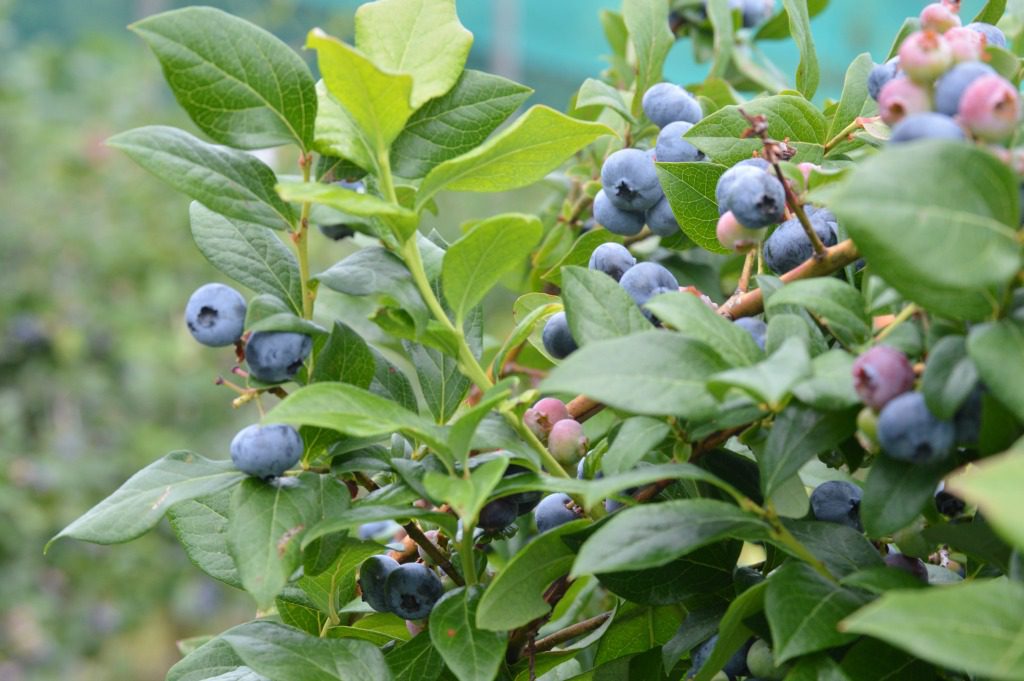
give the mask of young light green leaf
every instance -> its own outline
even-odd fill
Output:
[[[999,322],[974,327],[969,334],[967,342],[967,351],[984,383],[996,398],[1016,415],[1018,419],[1024,420],[1024,326],[1011,320],[1003,320]]]
[[[315,129],[315,149],[322,155],[344,159],[363,169],[374,169],[377,163],[372,139],[362,130],[349,112],[329,92],[325,83],[321,80],[316,85],[318,106]]]
[[[529,185],[541,179],[575,153],[601,136],[615,134],[608,126],[573,119],[550,108],[538,105],[531,108],[508,127],[485,143],[462,155],[448,160],[435,167],[424,179],[416,199],[417,210],[421,210],[433,196],[443,189],[452,191],[493,192],[505,191]]]
[[[245,477],[229,460],[211,460],[187,451],[178,451],[169,454],[137,472],[116,491],[63,529],[47,544],[46,549],[59,538],[68,537],[100,544],[109,544],[129,541],[152,529],[173,505],[180,502],[208,496],[235,485]]]
[[[718,241],[716,231],[719,216],[715,194],[716,183],[727,168],[713,163],[701,162],[697,163],[656,163],[660,181],[680,228],[694,243],[711,252],[725,254],[729,252]]]
[[[242,588],[237,569],[228,549],[228,523],[231,495],[230,490],[225,489],[213,494],[197,499],[179,502],[170,508],[167,515],[171,527],[192,563],[208,575],[237,588]]]
[[[764,450],[758,458],[759,467],[761,471],[761,486],[765,495],[769,496],[787,480],[797,473],[803,465],[813,457],[834,447],[853,434],[856,428],[856,415],[853,411],[823,412],[798,404],[791,404],[777,416],[769,434]]]
[[[667,55],[675,41],[666,19],[664,3],[659,0],[623,0],[622,14],[637,60],[637,73],[635,87],[637,94],[634,98],[632,109],[633,117],[638,117],[642,111],[641,105],[642,95],[649,87],[662,80],[662,70]]]
[[[800,52],[800,60],[796,74],[796,87],[807,99],[812,99],[818,87],[820,76],[818,61],[810,26],[810,18],[808,8],[808,0],[782,0],[788,16],[790,33]]]
[[[157,57],[175,97],[199,128],[217,142],[238,148],[253,149],[296,143],[305,151],[311,149],[317,105],[313,79],[305,63],[292,49],[268,32],[242,19],[210,7],[190,7],[152,15],[128,27],[145,40]]]
[[[942,666],[989,678],[1010,681],[1018,681],[1024,677],[1024,650],[1019,643],[1024,637],[1024,620],[1019,616],[1024,609],[1024,585],[1002,578],[993,580],[978,580],[953,586],[909,591],[901,590],[891,591],[846,619],[840,625],[844,631],[872,636],[903,649],[920,658]]]
[[[294,254],[266,227],[226,217],[210,210],[197,201],[190,205],[191,230],[193,238],[198,248],[213,265],[230,277],[257,292],[275,295],[285,302],[294,313],[301,314],[302,308],[300,278],[298,264]]]
[[[413,111],[421,107],[424,103],[449,91],[461,74],[474,37],[459,21],[454,0],[379,0],[359,6],[355,16],[355,37],[358,48],[380,68],[412,76],[412,89],[410,101]]]
[[[785,306],[794,305],[805,308],[818,322],[829,329],[836,338],[845,345],[854,346],[864,343],[871,337],[871,327],[863,297],[855,287],[837,279],[824,277],[791,282],[769,297],[766,308],[769,314]]]
[[[226,216],[276,229],[289,229],[293,221],[292,209],[278,197],[274,190],[276,178],[272,170],[252,155],[245,152],[206,143],[182,130],[165,126],[146,126],[121,133],[107,140],[109,145],[123,151],[145,169],[178,190],[190,196],[211,209]]]
[[[634,301],[616,281],[603,272],[575,266],[562,268],[562,297],[569,326],[573,337],[580,346],[592,342],[622,336],[651,329],[651,324],[644,316]]]
[[[430,640],[443,658],[447,666],[460,681],[472,681],[494,678],[504,658],[508,640],[505,633],[481,629],[477,626],[477,614],[484,589],[479,586],[459,587],[448,592],[435,605],[431,613],[429,628]]]
[[[972,21],[975,22],[983,22],[995,25],[1004,14],[1007,4],[1007,0],[988,0]]]
[[[804,340],[797,338],[792,338],[787,340],[771,355],[754,365],[731,369],[713,376],[707,382],[707,389],[720,400],[732,389],[739,389],[773,410],[779,410],[795,385],[811,375],[811,360]]]
[[[1024,508],[1024,498],[1020,493],[1024,480],[1024,441],[1019,441],[1009,452],[976,464],[960,475],[952,476],[947,483],[947,489],[969,502],[977,504],[984,516],[1001,535],[1019,550],[1024,550],[1024,528],[1020,522]]]
[[[388,224],[400,239],[407,239],[415,232],[418,221],[417,214],[401,206],[384,200],[370,194],[364,194],[339,186],[319,183],[285,182],[276,186],[276,190],[284,200],[296,202],[310,202],[328,206],[351,215],[370,218],[378,218]]]

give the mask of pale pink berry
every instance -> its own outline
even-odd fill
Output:
[[[976,79],[964,92],[959,105],[958,119],[971,133],[975,138],[990,142],[998,142],[1004,140],[1014,132],[1020,119],[1020,101],[1018,92],[1009,81],[997,75],[988,75]]]
[[[821,169],[819,165],[807,162],[798,163],[798,168],[801,172],[804,179],[805,187],[809,187],[810,178],[812,171]]]
[[[953,55],[951,46],[940,33],[933,31],[919,31],[908,35],[899,49],[900,67],[913,81],[923,84],[929,84],[950,68],[953,63]]]
[[[944,32],[952,28],[961,26],[961,19],[957,13],[959,3],[952,3],[937,2],[927,5],[920,14],[920,21],[922,30],[928,30],[940,32]]]
[[[888,82],[881,90],[878,97],[879,111],[882,119],[887,125],[893,126],[907,115],[931,110],[931,99],[928,90],[907,78],[897,78]]]
[[[579,458],[586,454],[588,440],[584,434],[582,424],[572,419],[566,419],[556,422],[551,430],[548,440],[549,450],[556,460],[565,465],[575,464]]]
[[[944,33],[944,37],[949,44],[953,54],[953,60],[957,63],[972,61],[981,61],[985,55],[986,39],[984,34],[965,27],[954,27]]]
[[[410,636],[414,637],[426,630],[426,627],[423,620],[406,620],[405,624]]]
[[[559,421],[571,418],[564,401],[549,397],[540,400],[524,413],[524,423],[540,440],[545,440],[555,424]]]
[[[738,253],[744,253],[756,248],[765,235],[766,229],[751,229],[744,226],[737,220],[731,211],[727,211],[719,219],[716,230],[716,236],[723,247]]]

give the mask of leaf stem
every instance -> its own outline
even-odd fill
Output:
[[[919,310],[916,304],[911,303],[906,306],[896,315],[892,321],[875,336],[875,342],[880,342],[890,335],[898,326],[913,316]]]
[[[475,528],[474,526],[466,523],[464,518],[463,520],[462,533],[463,535],[459,551],[465,577],[465,584],[469,586],[477,585],[478,579],[474,555],[474,544],[473,535]]]
[[[380,185],[380,189],[385,199],[397,205],[398,201],[390,165],[389,151],[385,149],[377,155],[378,175],[378,180]]]
[[[311,203],[307,201],[301,203],[301,211],[297,231],[293,232],[292,237],[296,249],[300,278],[300,286],[302,302],[302,314],[304,319],[312,319],[315,291],[310,288],[309,283],[310,278],[308,248],[308,232]],[[300,158],[300,165],[303,175],[303,182],[310,183],[312,160],[312,154],[303,154]]]

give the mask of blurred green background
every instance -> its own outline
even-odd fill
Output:
[[[115,132],[150,123],[193,127],[176,106],[149,51],[124,28],[133,19],[187,3],[159,0],[0,0],[0,310],[0,566],[0,681],[158,680],[178,657],[174,640],[219,630],[253,615],[248,598],[212,581],[191,567],[166,525],[134,543],[109,548],[64,541],[43,557],[45,539],[113,490],[132,473],[172,449],[189,449],[217,458],[226,456],[229,439],[256,414],[230,409],[231,392],[213,385],[215,377],[231,368],[231,356],[193,343],[180,318],[186,298],[197,285],[220,278],[190,243],[186,200],[104,146],[104,140]],[[605,48],[596,12],[619,3],[605,0],[462,0],[459,14],[477,37],[470,65],[506,74],[537,89],[534,100],[563,108],[582,78],[600,73]],[[922,6],[917,0],[837,1],[813,23],[823,58],[823,94],[837,94],[847,62],[866,49],[881,59],[903,18]],[[216,0],[211,3],[266,26],[297,48],[312,25],[349,37],[353,0]],[[543,199],[536,189],[501,198],[445,196],[437,226],[451,235],[462,220]],[[666,76],[683,83],[702,78],[688,45],[679,43],[671,56]],[[315,272],[344,255],[351,247],[330,242],[314,234]],[[790,74],[797,54],[787,41],[764,48]],[[969,17],[982,2],[964,2]],[[286,155],[277,169],[290,173]]]

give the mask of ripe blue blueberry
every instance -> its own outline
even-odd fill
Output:
[[[595,220],[611,232],[624,236],[634,236],[642,230],[644,223],[644,215],[640,213],[621,209],[611,202],[603,188],[595,197],[593,205],[593,215]]]
[[[859,515],[859,510],[862,497],[862,490],[857,485],[844,481],[828,481],[815,488],[810,497],[810,502],[812,513],[817,520],[845,525],[861,531],[861,523]]]
[[[746,656],[754,640],[750,639],[733,654],[721,670],[733,681],[737,678],[748,673]],[[718,640],[718,634],[716,634],[696,648],[691,654],[691,668],[686,678],[691,678],[696,675],[710,657]]]
[[[556,493],[544,497],[533,511],[536,524],[538,531],[542,533],[577,519],[582,516],[574,509],[572,499],[565,493]]]
[[[444,593],[442,582],[430,568],[418,563],[409,563],[399,565],[387,575],[384,588],[386,602],[389,610],[400,618],[411,620],[422,619],[428,616],[434,605]]]
[[[907,115],[892,128],[890,142],[895,144],[909,142],[921,139],[940,139],[961,140],[965,139],[965,134],[961,127],[950,117],[937,112],[924,112]]]
[[[928,409],[922,394],[918,392],[907,392],[893,399],[883,408],[879,416],[877,429],[879,442],[884,452],[891,457],[899,460],[920,463],[930,463],[944,459],[950,455],[955,441],[955,429],[953,423],[936,418]]]
[[[303,453],[304,443],[298,432],[291,426],[280,424],[263,426],[254,424],[247,427],[238,432],[230,444],[230,454],[236,468],[251,476],[265,479],[279,476],[297,464]]]
[[[940,482],[934,498],[935,507],[938,512],[948,517],[956,517],[963,513],[966,507],[965,502],[961,499],[946,491],[944,487],[944,482]]]
[[[637,264],[625,273],[620,281],[620,285],[634,300],[648,318],[653,321],[654,317],[651,313],[643,309],[643,305],[653,297],[662,293],[673,291],[678,291],[679,286],[675,277],[665,268],[658,264],[650,262],[643,262]]]
[[[750,158],[739,162],[727,171],[720,177],[716,186],[716,199],[720,216],[729,210],[726,204],[728,196],[738,176],[744,172],[744,168],[752,167],[767,171],[770,169],[770,164],[765,160],[761,158]]]
[[[578,348],[569,328],[565,312],[558,312],[549,318],[543,330],[542,339],[545,350],[556,359],[563,359],[573,352]]]
[[[362,600],[377,612],[385,613],[390,611],[385,594],[385,584],[388,577],[399,565],[395,560],[386,555],[377,555],[366,558],[360,566],[358,582],[362,593]]]
[[[510,496],[493,500],[484,505],[479,513],[478,526],[489,531],[496,531],[504,529],[513,523],[519,514],[518,510],[519,506],[518,500]]]
[[[219,283],[210,283],[200,287],[189,298],[185,311],[185,320],[189,330],[195,339],[203,345],[217,347],[230,345],[239,340],[243,332],[247,306],[244,297],[235,289]]]
[[[312,340],[308,335],[291,332],[254,332],[246,343],[245,354],[251,375],[258,380],[269,383],[279,382],[291,379],[302,366],[312,349]]]
[[[986,39],[987,44],[1002,48],[1006,48],[1007,42],[1005,35],[1002,30],[992,24],[981,22],[974,22],[967,25],[966,28],[973,30],[983,35]]]
[[[694,97],[685,89],[675,84],[662,82],[651,86],[644,94],[642,101],[642,107],[646,116],[659,128],[663,128],[676,121],[683,121],[691,123],[696,123],[702,119],[703,115],[700,105]]]
[[[749,333],[760,349],[765,350],[767,326],[763,320],[750,317],[742,317],[734,321],[734,324],[742,328]]]
[[[636,259],[625,246],[612,242],[599,245],[592,253],[588,265],[590,269],[603,272],[612,277],[615,281],[619,281],[624,273],[636,263]]]
[[[942,114],[952,117],[957,114],[964,91],[978,78],[987,75],[996,75],[995,70],[990,66],[981,62],[963,62],[955,66],[939,78],[936,83],[934,93],[935,110]]]
[[[871,98],[877,101],[881,90],[886,84],[897,76],[899,65],[898,57],[896,57],[882,64],[875,64],[872,70],[869,74],[867,82],[868,91]]]
[[[725,201],[727,210],[731,210],[738,221],[747,228],[761,228],[781,222],[785,216],[786,200],[785,189],[777,177],[752,167],[745,167],[737,172]]]
[[[915,381],[915,375],[912,365],[902,352],[890,346],[878,345],[861,354],[854,362],[852,372],[855,390],[865,405],[878,412],[892,399],[911,390]]]
[[[764,256],[766,264],[775,272],[781,275],[797,267],[811,257],[814,252],[813,247],[798,219],[794,217],[780,225],[764,243]],[[808,217],[815,232],[826,247],[837,244],[836,223],[829,218],[833,216],[827,211],[808,212]]]
[[[601,170],[602,186],[608,199],[619,209],[627,211],[642,212],[653,206],[663,195],[652,156],[641,149],[628,148],[616,151],[605,160]]]
[[[655,150],[657,162],[696,162],[704,159],[703,153],[684,139],[683,135],[692,128],[694,124],[684,121],[675,121],[665,126],[658,135]]]
[[[660,201],[647,211],[645,216],[646,222],[652,232],[657,235],[663,237],[668,237],[680,233],[680,228],[667,198],[663,197]]]

